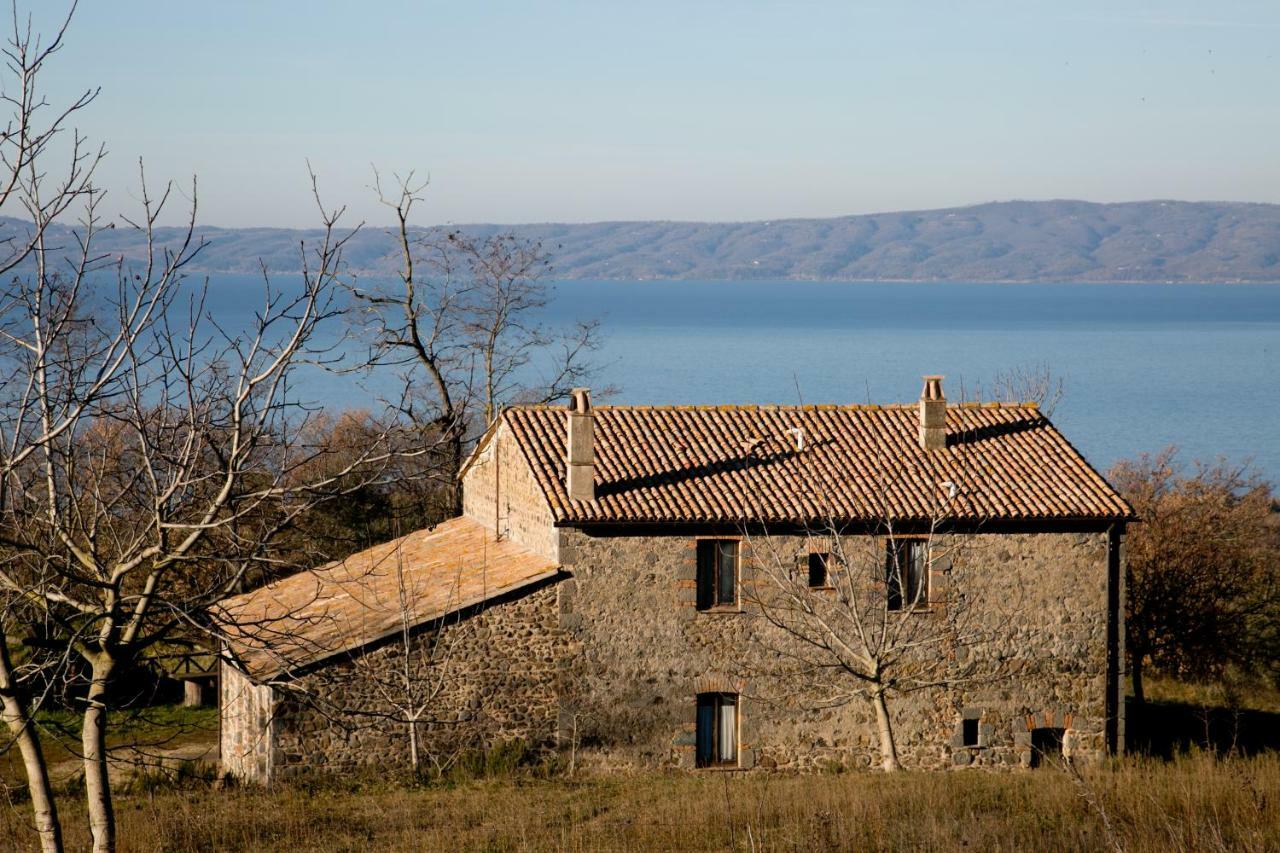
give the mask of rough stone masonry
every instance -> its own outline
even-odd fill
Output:
[[[229,772],[262,781],[305,770],[400,767],[408,763],[408,723],[387,687],[405,672],[431,705],[416,727],[425,761],[446,762],[467,749],[490,749],[518,739],[534,752],[572,751],[578,764],[602,768],[695,768],[700,748],[699,696],[727,696],[734,703],[733,760],[718,769],[758,770],[877,766],[879,757],[874,715],[865,700],[828,707],[802,683],[772,683],[771,627],[754,604],[765,549],[803,555],[814,538],[789,504],[804,498],[803,465],[847,484],[873,465],[899,464],[920,482],[959,483],[997,509],[951,522],[936,540],[942,547],[964,540],[952,562],[928,582],[965,601],[988,640],[964,652],[1007,661],[1007,677],[942,686],[897,697],[891,707],[902,764],[915,768],[1030,767],[1049,750],[1083,761],[1123,749],[1122,544],[1129,508],[1033,408],[951,408],[927,385],[928,407],[818,407],[591,409],[589,396],[575,398],[575,411],[535,408],[507,411],[481,441],[463,475],[464,513],[497,540],[555,563],[559,574],[417,624],[407,645],[399,635],[345,649],[261,684],[237,667],[230,648],[222,679],[222,758]],[[698,609],[699,540],[709,537],[739,541],[733,606]],[[849,526],[849,548],[882,548],[875,534]],[[570,452],[568,418],[594,431]],[[940,607],[929,607],[910,618],[939,619]],[[578,497],[567,494],[570,465]]]

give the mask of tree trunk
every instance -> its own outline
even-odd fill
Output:
[[[34,824],[40,839],[41,849],[45,853],[61,853],[63,847],[61,831],[47,768],[40,743],[31,720],[31,710],[27,706],[14,679],[6,641],[0,635],[0,713],[17,742],[24,765],[33,812]]]
[[[83,720],[82,747],[84,760],[86,799],[94,853],[114,853],[116,846],[116,829],[108,773],[107,753],[105,744],[108,684],[115,662],[104,656],[92,662],[92,673]]]
[[[491,425],[496,415],[494,380],[493,361],[493,350],[494,344],[492,338],[485,354],[485,430]]]
[[[451,420],[448,427],[450,431],[447,445],[449,457],[447,463],[447,474],[449,482],[448,498],[450,509],[450,517],[456,517],[462,515],[462,491],[461,484],[458,480],[458,475],[464,462],[463,455],[462,428]]]
[[[1145,704],[1145,693],[1143,679],[1143,668],[1142,655],[1135,653],[1132,655],[1131,666],[1132,686],[1134,695],[1135,703],[1139,705]]]
[[[412,774],[415,778],[418,777],[420,765],[416,718],[410,718],[408,724],[409,728],[410,754]]]
[[[897,771],[901,769],[896,749],[891,718],[886,703],[883,690],[879,690],[872,695],[872,703],[875,709],[879,743],[882,759],[882,769],[886,771]]]

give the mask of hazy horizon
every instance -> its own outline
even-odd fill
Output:
[[[1277,206],[1280,202],[1251,201],[1236,199],[1207,199],[1149,198],[1120,199],[1106,202],[1080,198],[1055,197],[1051,198],[1018,198],[996,199],[936,207],[922,207],[863,211],[822,216],[758,216],[743,218],[702,219],[670,217],[654,217],[647,219],[552,219],[517,221],[497,221],[411,222],[409,228],[496,226],[501,227],[602,225],[606,224],[665,223],[695,225],[772,223],[779,222],[834,219],[897,214],[928,213],[976,208],[993,205],[1026,203],[1030,204],[1071,203],[1102,205],[1137,205],[1163,203],[1197,203],[1204,204]],[[237,230],[321,230],[318,224],[284,225],[265,223],[252,223],[241,225],[229,225],[213,222],[201,221],[197,223],[197,229]],[[364,221],[361,228],[393,229],[399,226],[390,221]]]
[[[443,222],[413,220],[408,224],[411,229],[490,227],[507,228],[643,224],[652,223],[682,225],[742,225],[831,220],[905,214],[925,214],[968,210],[991,206],[1018,204],[1080,204],[1104,206],[1123,205],[1180,204],[1280,206],[1280,202],[1256,201],[1237,199],[1188,199],[1152,197],[1101,201],[1083,198],[1054,197],[1050,198],[1005,198],[943,206],[874,210],[819,216],[758,216],[742,218],[701,219],[658,216],[646,219],[551,219],[516,221],[486,220]],[[319,231],[323,228],[314,222],[292,225],[269,223],[250,223],[235,225],[213,222],[201,217],[196,224],[196,230],[248,231],[252,230]],[[349,217],[345,222],[348,227],[360,226],[362,230],[382,230],[399,228],[393,221],[366,220],[358,222]],[[76,228],[80,212],[73,209],[54,221]],[[185,227],[184,222],[165,222],[162,227]]]
[[[1119,11],[1097,0],[1063,8],[1047,3],[914,4],[764,3],[541,4],[312,3],[301,14],[291,5],[229,0],[214,7],[135,0],[126,4],[84,2],[46,79],[54,103],[76,90],[101,85],[100,99],[80,117],[80,129],[112,151],[100,174],[113,216],[130,205],[140,156],[152,180],[200,178],[201,222],[222,227],[308,227],[318,223],[305,168],[311,159],[327,205],[349,205],[350,220],[386,221],[369,187],[374,163],[387,175],[412,169],[432,179],[419,224],[646,221],[744,222],[970,206],[988,200],[1082,198],[1102,203],[1146,199],[1280,203],[1280,168],[1271,143],[1280,133],[1280,112],[1267,108],[1280,75],[1280,6],[1246,0],[1218,3],[1209,11],[1190,1]],[[48,32],[61,3],[35,8],[35,26]]]

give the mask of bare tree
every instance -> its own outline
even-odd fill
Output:
[[[506,232],[479,239],[456,230],[447,234],[437,256],[443,265],[439,272],[467,282],[462,321],[470,355],[478,363],[471,373],[476,377],[470,394],[478,399],[486,426],[493,421],[504,404],[513,400],[537,404],[563,399],[595,371],[589,358],[599,348],[599,322],[582,319],[566,330],[553,330],[538,320],[538,313],[548,305],[549,294],[543,279],[552,266],[540,242],[522,240]],[[532,367],[537,376],[526,375]]]
[[[450,515],[461,514],[461,492],[455,478],[461,467],[466,430],[467,400],[463,369],[465,362],[465,339],[461,328],[460,305],[463,294],[453,279],[433,280],[423,275],[423,253],[434,254],[436,249],[412,231],[409,223],[415,206],[421,199],[427,183],[418,183],[412,173],[397,182],[397,194],[391,197],[384,192],[379,175],[375,172],[375,190],[381,202],[395,213],[394,234],[401,257],[401,268],[395,286],[353,289],[353,295],[365,309],[360,315],[371,339],[368,366],[397,371],[405,387],[397,408],[421,429],[424,439],[431,441],[430,454],[438,460],[437,483],[449,492]]]
[[[0,85],[0,101],[10,110],[0,141],[0,212],[26,214],[30,225],[7,225],[0,234],[0,276],[7,276],[36,262],[45,264],[46,236],[56,220],[82,201],[92,207],[97,194],[92,177],[105,152],[91,146],[71,124],[95,99],[99,90],[90,88],[62,105],[52,105],[43,95],[40,81],[49,63],[60,50],[75,7],[73,2],[54,35],[45,41],[34,31],[30,19],[23,21],[15,2],[12,6],[12,29],[3,49],[6,73]],[[14,664],[8,645],[14,601],[25,603],[22,590],[9,590],[0,624],[0,708],[5,722],[20,751],[29,783],[35,829],[46,852],[62,849],[60,825],[42,750],[33,722],[34,705]],[[10,503],[9,478],[14,469],[27,463],[42,442],[55,436],[66,424],[48,421],[27,427],[24,435],[0,431],[0,511]],[[18,390],[18,378],[6,364],[0,383],[5,392],[4,407],[32,392]],[[24,308],[20,294],[9,292],[0,295],[0,316]],[[56,164],[54,143],[70,133],[71,139]],[[0,348],[13,351],[8,329],[0,329]]]
[[[287,588],[264,598],[253,593],[225,602],[219,613],[229,639],[228,658],[242,667],[260,662],[277,673],[269,682],[284,700],[285,715],[298,714],[348,735],[369,731],[394,742],[403,736],[413,774],[446,773],[469,748],[485,744],[487,688],[474,672],[475,659],[461,655],[462,648],[483,639],[490,623],[484,605],[487,564],[430,567],[415,566],[416,546],[406,553],[406,544],[419,534],[412,534],[283,582]],[[274,617],[275,594],[288,596],[290,616]],[[373,625],[377,625],[378,638],[343,648]],[[329,666],[310,667],[316,660],[330,660]],[[328,606],[335,600],[344,603],[335,609]]]
[[[1063,378],[1055,374],[1047,362],[1016,366],[997,372],[985,389],[986,399],[1009,403],[1035,403],[1046,417],[1051,417],[1065,395],[1065,386]],[[984,399],[984,385],[979,381],[971,391],[961,384],[960,399],[979,401]]]
[[[599,323],[584,319],[563,330],[550,327],[538,319],[550,296],[544,279],[552,267],[541,243],[520,240],[510,233],[477,238],[460,231],[416,230],[408,224],[428,185],[410,175],[396,180],[396,189],[388,194],[375,171],[375,192],[396,217],[393,233],[402,260],[398,279],[393,286],[361,286],[354,290],[372,346],[368,366],[398,371],[406,389],[400,399],[401,411],[433,439],[432,453],[439,463],[438,483],[453,490],[454,515],[459,513],[461,496],[456,483],[472,421],[478,417],[480,430],[486,428],[508,402],[548,402],[563,398],[595,370],[592,360],[599,347]]]
[[[365,666],[368,657],[356,657],[356,669],[382,701],[381,707],[346,708],[347,717],[388,721],[405,729],[408,738],[411,771],[416,776],[422,773],[425,741],[433,747],[425,755],[437,774],[444,772],[458,756],[458,749],[442,749],[441,730],[455,729],[467,721],[452,710],[444,695],[451,688],[456,688],[460,680],[450,665],[453,653],[465,630],[461,614],[449,615],[460,598],[461,568],[455,573],[444,607],[444,616],[424,631],[420,623],[421,603],[415,602],[411,586],[406,580],[403,549],[397,546],[392,555],[395,566],[399,630],[394,645],[394,667]]]
[[[107,767],[106,735],[113,676],[178,630],[200,630],[208,607],[237,587],[250,570],[274,563],[276,543],[298,516],[333,494],[358,487],[349,475],[390,456],[387,441],[375,437],[357,457],[315,479],[295,476],[314,459],[295,442],[310,414],[290,386],[297,365],[327,361],[331,349],[314,343],[317,328],[338,315],[335,288],[346,238],[336,227],[341,211],[322,211],[324,227],[319,245],[303,248],[301,281],[295,288],[277,289],[263,270],[263,303],[247,329],[221,329],[204,311],[205,290],[187,283],[184,272],[201,248],[194,240],[195,186],[186,229],[174,246],[156,245],[156,224],[173,194],[171,185],[153,198],[143,178],[140,199],[143,215],[131,224],[145,238],[150,253],[138,267],[116,259],[108,268],[94,254],[99,197],[89,193],[84,217],[76,231],[78,260],[66,274],[55,268],[53,247],[37,240],[32,273],[16,275],[0,297],[0,330],[3,334],[0,425],[3,502],[0,506],[0,586],[25,598],[48,627],[44,641],[71,653],[86,665],[82,735],[86,796],[95,851],[115,849],[115,823]]]
[[[1022,594],[1015,578],[997,594],[978,570],[979,563],[965,559],[973,530],[957,523],[951,509],[956,487],[944,482],[936,514],[928,520],[899,521],[886,512],[874,520],[852,523],[830,517],[793,535],[748,532],[755,581],[746,594],[764,625],[754,635],[772,665],[745,674],[778,694],[817,709],[867,701],[875,716],[882,769],[889,771],[901,769],[894,730],[894,702],[908,694],[1012,677],[1020,664],[1000,653],[992,641],[1012,624]]]

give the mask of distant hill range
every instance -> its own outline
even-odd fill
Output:
[[[508,231],[543,243],[553,261],[556,279],[761,279],[1016,282],[1280,282],[1280,205],[1165,201],[1101,204],[1076,201],[1012,201],[948,209],[826,218],[723,223],[657,221],[518,225],[464,225],[457,228],[477,235]],[[256,273],[260,259],[277,273],[298,270],[300,241],[314,241],[316,231],[263,228],[230,229],[202,228],[199,233],[207,242],[197,266],[207,272]],[[349,245],[346,258],[352,268],[368,273],[390,273],[398,267],[393,241],[381,227],[366,227]],[[140,258],[146,251],[130,229],[120,228],[102,235],[100,250]],[[21,225],[15,219],[2,222],[4,232]]]

